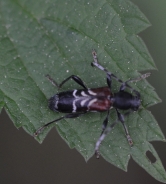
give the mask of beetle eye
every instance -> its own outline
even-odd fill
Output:
[[[132,109],[133,111],[137,111],[139,107],[138,105],[137,107],[133,107]]]
[[[132,103],[131,107],[132,105],[131,109],[134,111],[137,111],[140,105],[140,99],[136,96],[135,96],[132,102]]]

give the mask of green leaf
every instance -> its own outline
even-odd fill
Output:
[[[46,123],[62,116],[60,113],[55,113],[50,111],[47,106],[47,99],[59,91],[47,81],[44,75],[49,74],[59,83],[64,79],[73,74],[80,76],[90,88],[102,86],[106,85],[105,73],[89,66],[92,60],[91,50],[96,48],[100,64],[106,68],[124,81],[128,79],[139,76],[141,71],[156,69],[155,65],[143,41],[136,34],[148,27],[150,23],[137,7],[127,0],[93,0],[89,1],[83,0],[52,0],[48,1],[0,0],[0,6],[0,92],[0,110],[4,107],[17,128],[23,127],[26,132],[33,136],[34,132],[40,127]],[[100,150],[102,155],[107,161],[124,170],[127,170],[127,166],[130,156],[142,167],[150,174],[159,181],[166,182],[166,174],[159,158],[149,141],[166,140],[154,118],[146,109],[148,107],[158,103],[160,100],[153,88],[147,81],[143,80],[132,86],[140,92],[142,97],[142,106],[139,111],[126,118],[126,123],[134,143],[133,149],[127,143],[123,128],[120,123],[112,130],[103,142]],[[60,121],[56,125],[58,132],[71,148],[75,148],[79,151],[86,161],[94,155],[94,146],[101,132],[101,126],[106,114],[104,113],[89,113],[84,116],[74,119]],[[41,133],[36,139],[41,143],[54,124]],[[156,163],[151,163],[145,155],[148,150],[156,157]],[[78,86],[71,81],[64,85],[63,90],[78,88]],[[113,92],[117,91],[120,85],[113,81]],[[112,110],[110,122],[114,121],[116,118],[114,110]]]

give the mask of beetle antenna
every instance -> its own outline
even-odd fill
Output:
[[[148,73],[143,74],[137,78],[133,79],[131,79],[125,82],[125,83],[132,82],[137,82],[150,76],[152,74],[150,72]]]

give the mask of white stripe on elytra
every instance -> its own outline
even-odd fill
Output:
[[[55,105],[55,109],[59,110],[58,109],[59,98],[58,95],[55,95],[55,101],[56,99]]]
[[[73,102],[73,111],[71,112],[76,112],[77,109],[76,104],[77,99],[75,99]],[[76,94],[77,90],[74,90],[73,92],[73,96],[76,98],[77,98]]]
[[[74,100],[73,103],[73,111],[71,112],[76,112],[77,108],[75,104],[76,102],[76,100]]]
[[[93,92],[94,91],[88,90],[88,92],[91,96],[92,95],[96,96],[98,94]]]
[[[76,112],[77,108],[76,103],[79,99],[80,100],[79,96],[76,95],[77,91],[78,90],[74,90],[73,93],[74,98],[75,96],[75,100],[73,102],[73,111],[71,112]],[[90,100],[87,107],[88,107],[88,110],[89,108],[93,103],[97,101],[97,99],[94,99]],[[84,105],[89,99],[90,98],[85,98],[87,99],[82,100],[80,104],[82,105],[80,106],[84,106]],[[93,92],[94,91],[88,90],[88,93],[91,95],[95,96],[98,94]],[[81,93],[82,96],[88,96],[83,90]]]
[[[97,99],[94,99],[89,102],[88,107],[90,107],[93,103],[97,101]]]
[[[86,99],[81,101],[81,106],[85,106],[83,105],[90,99],[88,98]]]
[[[82,96],[88,96],[83,90],[81,93]]]
[[[73,95],[76,99],[77,98],[76,94],[77,90],[75,90],[73,91]]]

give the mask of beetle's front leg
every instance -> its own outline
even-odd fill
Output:
[[[125,130],[126,136],[128,141],[131,147],[133,144],[132,140],[128,132],[127,128],[124,123],[124,117],[129,115],[132,111],[129,111],[127,112],[123,115],[119,113],[117,109],[116,108],[117,116],[118,116],[117,120],[104,130],[104,131],[100,136],[96,143],[95,148],[95,154],[97,159],[99,159],[100,155],[100,153],[99,149],[102,142],[105,138],[106,136],[114,127],[119,121],[121,122]]]
[[[127,80],[125,83],[124,81],[120,87],[120,91],[124,91],[126,87],[127,87],[136,94],[136,97],[137,95],[140,99],[140,93],[133,88],[127,83],[131,82],[129,83],[133,82],[137,82],[150,76],[150,73],[146,73],[134,79]]]
[[[124,115],[123,115],[118,111],[119,110],[115,108],[115,109],[117,113],[118,119],[122,124],[124,128],[126,136],[127,139],[130,146],[132,147],[133,146],[133,142],[131,136],[130,136],[126,125],[125,124],[124,119]],[[130,114],[132,111],[129,111],[125,113],[125,116]]]
[[[109,88],[111,89],[111,83],[112,81],[111,76],[114,75],[110,73],[112,72],[110,72],[98,63],[97,54],[95,50],[93,50],[92,52],[93,60],[95,61],[90,64],[93,66],[95,66],[101,70],[104,70],[102,71],[106,72],[107,78],[107,83]]]
[[[150,73],[148,73],[144,74],[139,77],[135,78],[137,79],[132,79],[125,82],[124,82],[109,71],[98,63],[98,61],[97,54],[95,50],[92,51],[93,60],[94,60],[91,64],[92,66],[96,66],[99,69],[105,72],[107,76],[107,83],[111,90],[111,83],[112,79],[111,79],[112,77],[117,81],[122,84],[120,88],[121,91],[125,89],[127,87],[133,91],[138,97],[140,96],[139,92],[132,88],[128,83],[131,82],[136,82],[146,78],[150,76]]]

